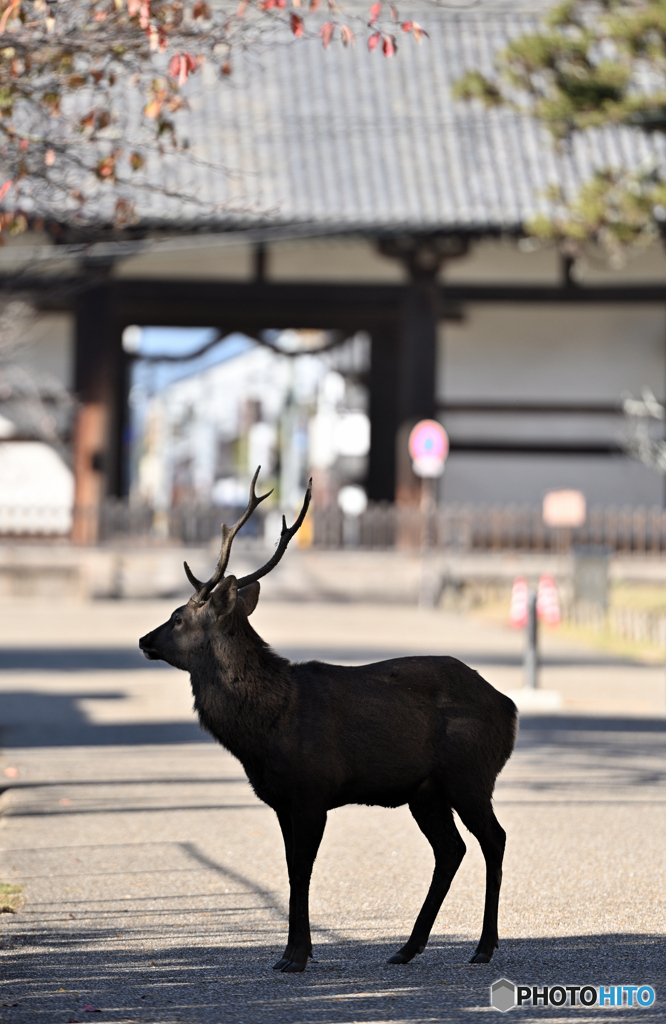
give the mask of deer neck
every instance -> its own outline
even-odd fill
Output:
[[[211,636],[209,647],[191,673],[195,709],[203,726],[244,763],[261,749],[270,750],[274,738],[280,734],[283,720],[293,699],[293,685],[290,662],[278,655],[262,640],[245,619],[239,616],[229,632],[222,637]]]

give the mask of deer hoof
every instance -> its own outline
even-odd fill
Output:
[[[290,961],[281,969],[283,973],[295,973],[304,972],[307,963],[301,963],[294,961]]]
[[[409,963],[411,959],[411,957],[406,956],[399,952],[387,960],[387,964],[399,964],[403,965]]]
[[[490,963],[491,956],[481,952],[478,952],[471,958],[469,962],[473,964],[485,964]]]
[[[278,970],[282,971],[287,965],[291,963],[290,958],[282,957],[278,962],[273,965],[273,970]]]

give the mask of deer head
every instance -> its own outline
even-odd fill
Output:
[[[272,491],[257,497],[255,487],[261,467],[258,467],[252,480],[247,508],[231,528],[222,524],[222,543],[217,565],[210,579],[206,582],[198,581],[185,561],[184,567],[188,579],[196,590],[187,603],[174,611],[168,621],[140,639],[139,646],[148,660],[163,660],[177,668],[191,671],[199,657],[208,650],[211,641],[236,632],[257,605],[260,589],[259,580],[273,569],[281,559],[290,541],[303,523],[310,503],[312,480],[308,484],[302,508],[294,524],[289,528],[283,515],[280,537],[275,552],[262,567],[238,580],[234,575],[225,576],[233,539],[258,506]]]

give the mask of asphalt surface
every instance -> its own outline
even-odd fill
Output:
[[[468,849],[424,954],[404,968],[384,963],[406,939],[429,884],[433,855],[406,809],[348,807],[331,812],[311,885],[314,958],[303,975],[281,975],[270,970],[285,944],[288,887],[280,834],[274,814],[254,797],[237,762],[202,733],[193,718],[187,676],[137,656],[136,638],[165,618],[172,606],[155,601],[0,607],[0,880],[24,886],[25,901],[19,913],[0,916],[0,1019],[10,1024],[118,1021],[257,1024],[474,1021],[478,1013],[502,1016],[489,1006],[489,985],[501,976],[523,985],[653,985],[658,995],[651,1008],[616,1010],[574,1007],[511,1010],[522,1021],[666,1021],[666,841],[666,716],[663,667],[637,664],[546,637],[542,684],[559,688],[565,698],[562,712],[522,716],[518,747],[497,785],[495,810],[508,835],[500,919],[500,947],[489,966],[468,964],[482,926],[484,864],[475,840],[459,825]],[[276,648],[293,657],[319,656],[350,662],[418,652],[461,655],[503,690],[520,685],[520,637],[506,629],[463,616],[396,607],[265,605],[256,612],[257,628]]]

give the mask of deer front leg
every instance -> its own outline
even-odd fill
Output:
[[[312,951],[309,920],[309,887],[313,866],[323,834],[327,817],[325,810],[307,806],[287,814],[277,813],[284,839],[290,887],[288,940],[282,958],[274,965],[274,969],[287,973],[302,972]]]

